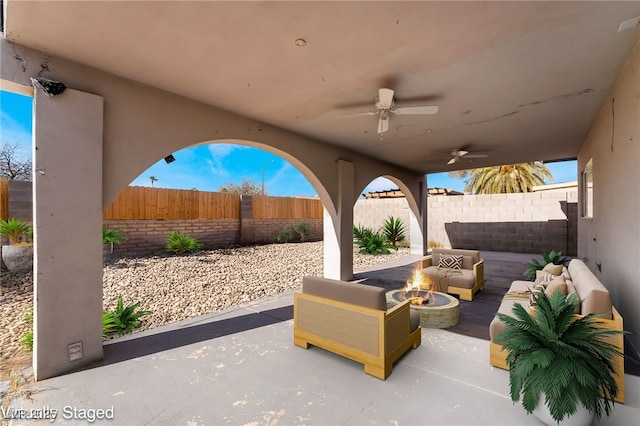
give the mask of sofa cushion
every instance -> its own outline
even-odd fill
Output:
[[[513,316],[512,308],[516,304],[523,305],[527,311],[529,308],[530,289],[533,282],[527,281],[518,281],[513,282],[507,293],[505,295],[499,307],[498,312],[511,316]],[[505,324],[495,316],[491,322],[489,327],[490,339],[494,342],[496,336],[505,329]]]
[[[592,313],[605,319],[612,319],[612,306],[610,293],[586,265],[580,259],[573,259],[569,264],[568,270],[575,289],[581,301],[580,314],[585,315]]]
[[[347,282],[312,276],[305,276],[303,279],[302,289],[303,293],[307,293],[374,309],[387,311],[386,294],[386,289],[369,285]]]
[[[441,254],[438,264],[439,267],[444,268],[457,269],[461,269],[462,265],[463,257],[462,255],[455,255]]]

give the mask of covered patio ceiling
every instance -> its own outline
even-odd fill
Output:
[[[640,15],[640,2],[146,2],[30,2],[5,0],[5,33],[8,40],[237,113],[424,173],[537,160],[555,160],[575,157],[615,79],[638,38],[638,26],[618,32],[620,23]],[[374,110],[379,87],[394,89],[398,107],[436,104],[440,111],[434,115],[391,115],[389,129],[382,138],[377,132],[378,116],[354,115]],[[468,159],[447,166],[451,149],[464,149],[487,157]],[[307,45],[297,46],[296,39],[304,39]]]

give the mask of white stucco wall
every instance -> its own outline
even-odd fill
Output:
[[[593,159],[593,193],[594,199],[593,218],[578,220],[578,254],[611,292],[613,303],[624,318],[624,328],[637,332],[640,328],[640,280],[638,270],[640,261],[640,42],[621,73],[610,95],[604,103],[578,156],[578,171],[582,173],[588,160]],[[636,349],[640,350],[640,335],[636,334],[629,337]]]

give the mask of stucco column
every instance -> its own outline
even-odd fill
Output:
[[[338,187],[336,203],[337,211],[334,216],[324,208],[324,277],[343,280],[350,280],[353,276],[353,244],[354,166],[352,162],[337,160]]]
[[[418,183],[419,187],[417,193],[418,195],[416,201],[420,212],[415,212],[410,207],[409,212],[409,216],[410,250],[411,254],[424,255],[427,253],[428,246],[427,241],[427,229],[428,224],[427,220],[428,216],[427,207],[426,183],[421,180]]]
[[[103,358],[102,339],[102,171],[103,97],[68,89],[63,94],[48,98],[41,90],[36,90],[34,100],[33,162],[34,166],[33,198],[34,206],[34,339],[33,366],[36,380],[46,379],[91,363]]]

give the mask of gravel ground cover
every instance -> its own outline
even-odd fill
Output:
[[[161,256],[115,259],[104,267],[103,283],[104,291],[104,310],[113,310],[120,295],[126,304],[140,302],[140,309],[154,311],[151,315],[143,317],[141,331],[210,312],[222,310],[268,296],[299,288],[303,275],[322,275],[323,245],[321,241],[304,243],[276,244],[210,250],[187,256]],[[23,318],[29,311],[33,303],[33,274],[11,274],[3,271],[1,278],[0,295],[0,329],[2,333],[0,344],[0,381],[7,380],[12,369],[30,363],[30,355],[25,353],[17,342],[29,331],[29,325]],[[409,254],[409,248],[402,248],[392,254],[379,256],[361,255],[354,246],[354,271],[359,272],[377,264],[389,262]]]

